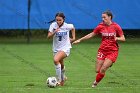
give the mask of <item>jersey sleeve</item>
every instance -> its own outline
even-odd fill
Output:
[[[121,27],[117,24],[116,27],[117,36],[122,36],[124,34]]]
[[[53,22],[50,26],[48,31],[51,32],[55,31],[54,30],[54,25]]]
[[[100,32],[101,26],[99,25],[92,31],[96,34],[100,34]]]
[[[67,28],[70,30],[72,30],[74,27],[74,25],[72,24],[67,24]]]

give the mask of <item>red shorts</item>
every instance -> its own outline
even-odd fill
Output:
[[[112,60],[110,61],[115,62],[118,56],[118,50],[110,51],[99,50],[101,49],[98,50],[97,59],[100,60],[105,60],[106,58]]]

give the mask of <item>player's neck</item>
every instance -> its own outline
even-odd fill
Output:
[[[65,23],[63,22],[60,26],[59,24],[59,28]]]
[[[110,21],[105,25],[109,25],[108,26],[112,24],[112,21]]]

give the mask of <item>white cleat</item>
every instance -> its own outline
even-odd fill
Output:
[[[92,88],[94,88],[98,85],[96,84],[97,85],[94,84],[93,83]]]
[[[97,83],[98,84],[95,80],[93,84],[92,83],[92,88],[93,88],[97,87]]]

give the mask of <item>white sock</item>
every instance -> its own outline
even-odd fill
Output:
[[[63,82],[65,78],[65,65],[64,67],[61,71],[61,78]]]
[[[55,65],[56,72],[56,76],[58,80],[58,82],[61,82],[61,64],[57,64],[59,65]]]

